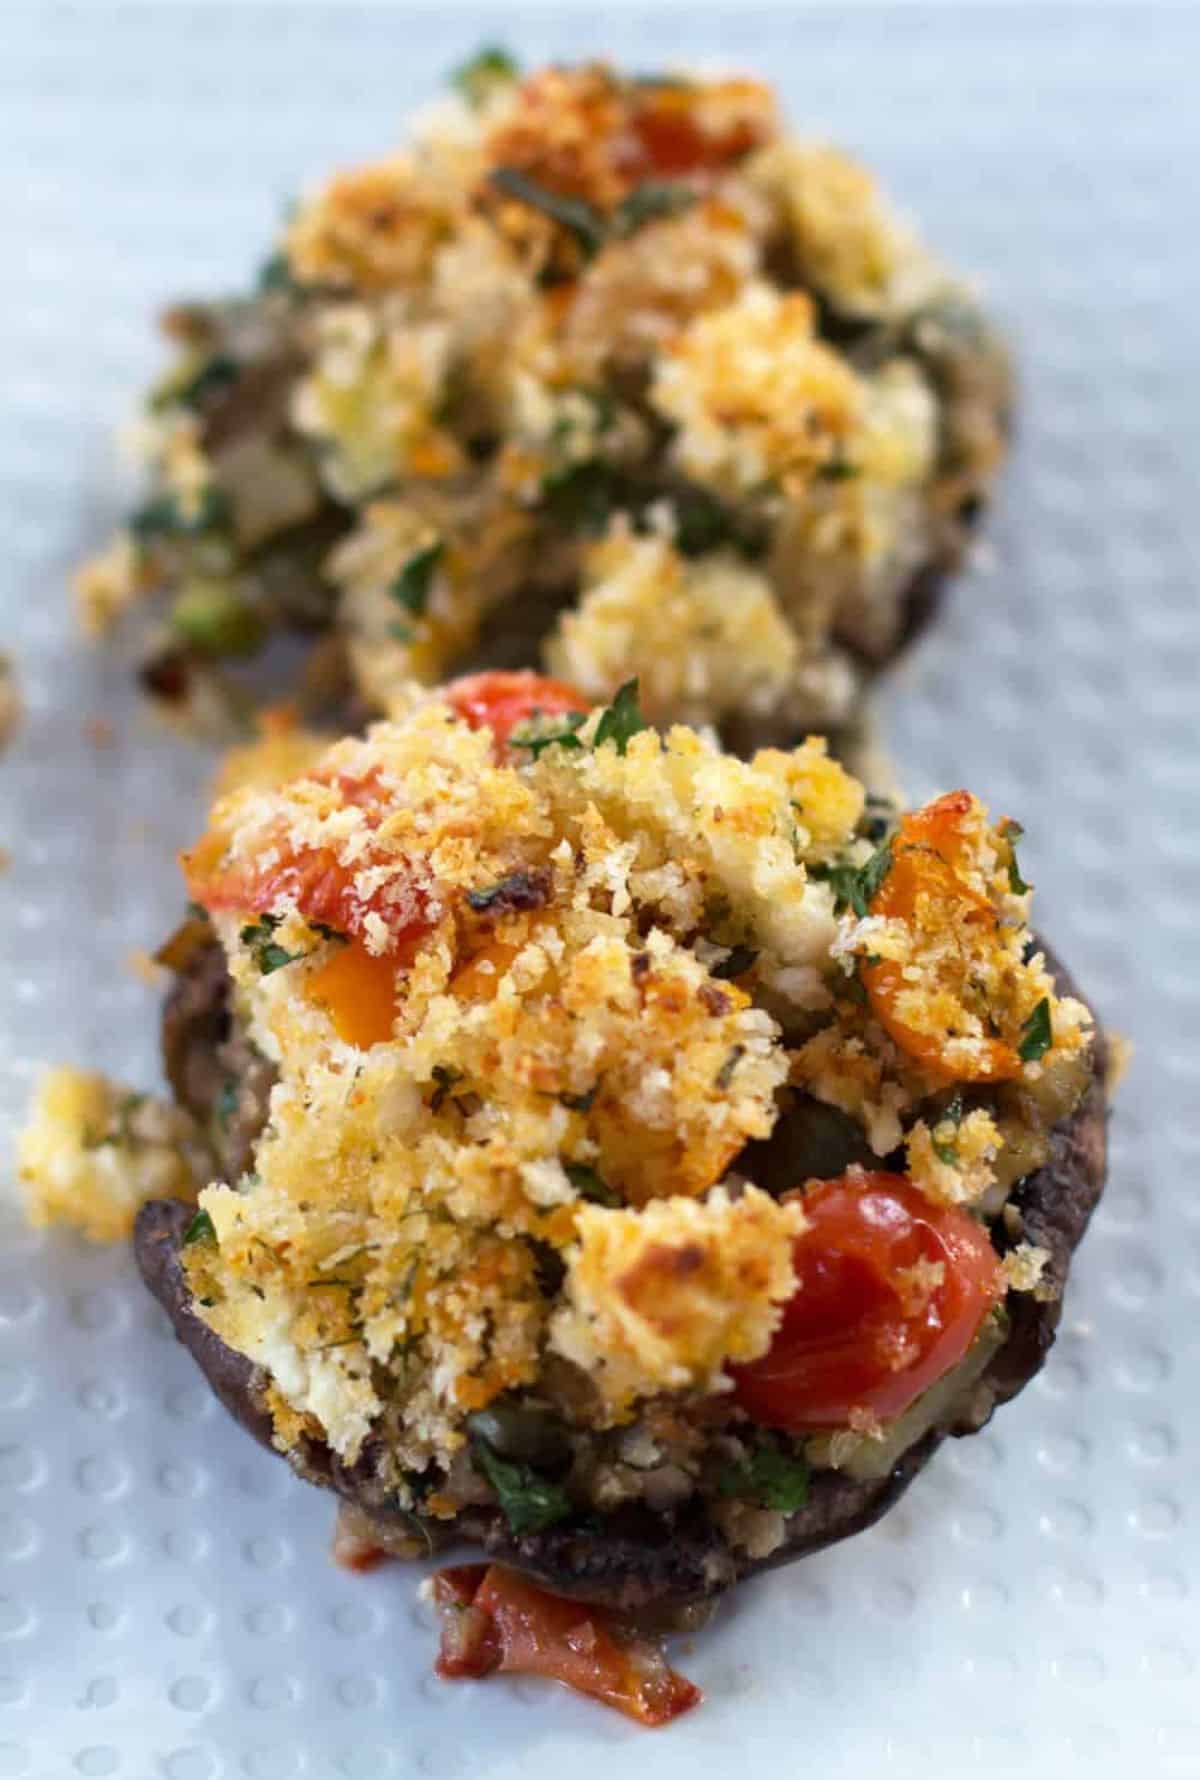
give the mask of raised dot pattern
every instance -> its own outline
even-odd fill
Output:
[[[862,150],[947,252],[983,273],[1017,340],[1025,395],[1014,462],[980,562],[953,590],[939,626],[889,681],[883,717],[913,798],[965,782],[1026,825],[1022,864],[1039,889],[1039,918],[1098,1005],[1138,1046],[1112,1129],[1113,1181],[1075,1270],[1058,1346],[1038,1384],[972,1440],[950,1443],[892,1516],[858,1541],[747,1588],[683,1660],[710,1693],[704,1712],[631,1750],[664,1780],[742,1757],[795,1764],[796,1735],[829,1773],[1125,1776],[1139,1756],[1165,1775],[1200,1774],[1194,1417],[1185,1415],[1200,1272],[1196,907],[1200,899],[1199,510],[1192,485],[1200,444],[1192,321],[1196,252],[1188,229],[1200,124],[1187,80],[1200,55],[1200,13],[1182,8],[997,6],[621,9],[596,23],[576,1],[504,17],[504,36],[542,57],[608,48],[639,68],[696,55],[770,69],[799,119]],[[13,1042],[0,1073],[0,1138],[9,1139],[41,1063],[65,1056],[139,1082],[153,1079],[155,996],[123,964],[169,926],[180,901],[170,855],[192,835],[210,762],[144,725],[118,658],[80,652],[68,627],[63,578],[128,499],[110,433],[158,362],[148,316],[168,292],[234,289],[260,257],[282,197],[325,169],[383,149],[470,43],[496,36],[495,14],[423,12],[416,31],[386,7],[287,6],[211,0],[144,8],[97,0],[89,6],[24,8],[10,21],[0,82],[0,210],[22,244],[22,278],[0,285],[10,422],[0,437],[0,585],[28,719],[0,774],[0,834],[13,859],[1,881],[0,958]],[[24,1228],[6,1207],[0,1263],[0,1774],[161,1780],[277,1780],[558,1771],[606,1780],[625,1727],[535,1681],[456,1689],[428,1673],[435,1631],[406,1568],[349,1578],[327,1561],[331,1506],[230,1426],[119,1254]],[[91,715],[114,722],[114,744],[98,753],[82,732]]]

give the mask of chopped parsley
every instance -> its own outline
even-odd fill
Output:
[[[519,73],[518,63],[502,46],[485,45],[473,56],[453,70],[449,82],[473,108],[478,109],[485,103],[497,86],[515,81]]]
[[[215,1228],[210,1215],[206,1209],[199,1209],[190,1222],[182,1237],[182,1246],[187,1247],[199,1241],[209,1240],[215,1242],[216,1238]]]
[[[200,407],[209,397],[222,393],[234,383],[240,374],[238,362],[229,354],[219,352],[208,355],[195,369],[185,373],[183,367],[169,374],[156,389],[149,399],[149,408],[156,413],[177,405],[194,409]]]
[[[519,1535],[540,1531],[567,1517],[571,1511],[571,1502],[563,1488],[541,1476],[527,1464],[502,1459],[484,1439],[475,1436],[471,1445],[472,1462],[493,1488],[512,1533]]]
[[[731,1084],[733,1076],[740,1061],[745,1052],[745,1046],[738,1044],[732,1047],[716,1076],[714,1084],[717,1090],[722,1092],[728,1089]]]
[[[613,216],[613,224],[618,236],[628,236],[650,223],[677,215],[689,208],[697,200],[698,194],[692,187],[676,182],[649,180],[633,188],[617,206]]]
[[[555,192],[544,186],[517,167],[501,166],[490,173],[490,182],[506,196],[537,210],[564,228],[572,235],[585,258],[590,258],[604,245],[606,230],[605,220],[599,211],[586,201]]]
[[[960,1092],[956,1092],[935,1121],[934,1130],[943,1123],[949,1123],[956,1127],[961,1123],[964,1113],[962,1097]],[[935,1136],[932,1140],[932,1146],[936,1155],[940,1161],[949,1166],[956,1166],[958,1161],[957,1145],[952,1141],[940,1141]]]
[[[825,462],[817,472],[820,478],[827,481],[840,481],[854,479],[861,474],[860,468],[843,457],[837,456]]]
[[[539,759],[545,748],[559,746],[569,750],[581,750],[582,745],[576,733],[586,719],[585,714],[577,712],[567,712],[547,721],[536,708],[529,718],[514,728],[509,737],[509,746],[528,749],[532,759]]]
[[[649,727],[641,713],[638,700],[639,681],[634,677],[620,687],[612,702],[601,714],[594,737],[594,747],[598,748],[611,740],[620,755],[625,756],[628,742],[633,736]]]
[[[709,966],[709,974],[719,980],[734,980],[750,969],[759,955],[757,951],[742,945],[733,946],[726,958],[715,964]]]
[[[1016,848],[1016,843],[1024,836],[1024,830],[1021,824],[1012,819],[1008,819],[1003,823],[1001,831],[1009,845],[1008,873],[1009,887],[1013,894],[1022,895],[1028,892],[1031,886],[1023,880],[1019,867]]]
[[[733,533],[733,522],[726,506],[706,490],[690,488],[676,495],[672,501],[676,545],[685,556],[692,557],[706,553],[729,541]]]
[[[837,914],[851,908],[860,919],[868,916],[869,906],[885,879],[892,863],[891,842],[888,838],[860,868],[847,863],[809,866],[809,875],[816,880],[829,883],[833,891]]]
[[[437,539],[430,544],[409,557],[388,589],[389,596],[407,609],[415,617],[422,617],[426,611],[433,577],[444,552],[444,541]]]
[[[257,277],[257,289],[260,294],[291,293],[297,288],[291,272],[289,260],[285,252],[279,251],[269,257],[260,267]]]
[[[1023,1025],[1020,1042],[1017,1048],[1019,1058],[1024,1064],[1038,1061],[1052,1048],[1053,1038],[1049,999],[1043,996]]]
[[[429,1103],[431,1112],[437,1113],[445,1102],[455,1084],[462,1079],[462,1072],[451,1066],[436,1064],[432,1070],[432,1077],[436,1087]]]
[[[172,631],[193,649],[207,657],[246,657],[256,653],[265,641],[266,627],[259,609],[238,594],[233,587],[213,581],[196,581],[184,586],[174,602],[169,620]]]
[[[254,961],[263,977],[269,975],[300,958],[303,954],[290,952],[273,940],[272,935],[280,923],[281,917],[264,913],[257,922],[243,927],[240,931],[241,942],[251,948]]]
[[[222,1084],[215,1107],[215,1116],[218,1127],[222,1132],[227,1131],[230,1122],[237,1112],[240,1097],[238,1083],[233,1077],[226,1077]]]
[[[809,1467],[802,1453],[789,1450],[770,1436],[764,1436],[741,1462],[726,1466],[717,1483],[722,1495],[752,1500],[762,1507],[785,1513],[793,1512],[806,1505],[809,1488]]]
[[[556,527],[567,532],[595,534],[603,531],[621,493],[620,478],[612,466],[599,458],[590,458],[547,473],[541,480],[540,495],[548,516]]]
[[[684,485],[670,491],[669,497],[674,523],[674,542],[679,551],[687,557],[697,557],[724,546],[735,549],[744,557],[752,559],[761,556],[765,545],[765,537],[760,524],[752,518],[737,516],[711,492],[694,485]]]
[[[591,1166],[580,1163],[566,1163],[563,1168],[572,1185],[581,1196],[590,1202],[612,1209],[619,1209],[623,1202],[619,1196]]]
[[[581,1095],[567,1094],[560,1094],[558,1098],[560,1103],[569,1110],[585,1113],[591,1110],[599,1090],[598,1082]],[[570,1173],[570,1167],[566,1172]]]
[[[133,514],[129,522],[129,529],[140,542],[147,542],[157,537],[193,536],[225,527],[231,522],[233,505],[225,491],[210,485],[205,488],[193,515],[184,514],[174,493],[165,492],[145,504]]]

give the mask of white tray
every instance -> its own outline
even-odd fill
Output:
[[[1196,1612],[1197,1330],[1200,1301],[1198,898],[1200,850],[1197,285],[1194,215],[1200,13],[1147,6],[657,11],[652,17],[308,6],[97,4],[7,11],[0,67],[0,220],[9,261],[0,289],[5,422],[0,432],[0,599],[30,708],[21,742],[0,768],[0,839],[14,855],[0,888],[0,977],[8,993],[0,1117],[16,1122],[40,1062],[65,1058],[152,1080],[156,997],[125,966],[170,925],[181,898],[169,855],[198,825],[204,764],[138,713],[120,664],[81,653],[65,619],[64,574],[114,519],[124,498],[109,439],[156,360],[149,315],[168,295],[230,287],[247,277],[287,194],[334,163],[383,149],[447,65],[498,36],[531,58],[607,49],[645,68],[687,55],[757,64],[781,81],[796,113],[864,150],[949,254],[982,270],[1018,339],[1026,389],[1016,463],[991,536],[995,566],[970,577],[889,694],[888,724],[914,795],[964,781],[1025,822],[1041,920],[1101,1007],[1139,1046],[1113,1128],[1113,1183],[1076,1268],[1060,1344],[1043,1378],[984,1434],[943,1454],[879,1530],[744,1591],[683,1662],[709,1694],[702,1712],[654,1735],[538,1683],[445,1686],[429,1676],[434,1634],[404,1568],[353,1579],[327,1561],[330,1508],[221,1415],[120,1254],[27,1235],[9,1212],[0,1271],[0,1775],[168,1780],[608,1775],[619,1760],[654,1778],[754,1769],[775,1774],[1072,1777],[1200,1774]],[[96,715],[116,726],[105,749],[84,734]]]

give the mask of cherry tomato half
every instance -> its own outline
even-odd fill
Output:
[[[964,1211],[934,1204],[903,1175],[854,1171],[838,1179],[814,1184],[802,1196],[809,1227],[795,1240],[794,1261],[798,1285],[768,1352],[756,1361],[732,1369],[738,1402],[757,1423],[797,1432],[845,1426],[853,1411],[867,1411],[881,1421],[896,1417],[965,1355],[986,1313],[1003,1294],[1002,1275],[986,1231]]]
[[[502,749],[513,729],[536,713],[543,716],[554,716],[570,712],[585,713],[590,709],[588,702],[571,686],[529,670],[486,672],[454,680],[445,689],[446,703],[473,728],[487,727],[492,730],[497,750]]]

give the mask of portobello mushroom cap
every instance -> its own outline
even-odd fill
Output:
[[[1024,1227],[1010,1234],[1003,1219],[992,1230],[999,1248],[1024,1238],[1049,1251],[1042,1294],[1012,1293],[1007,1334],[968,1397],[910,1447],[886,1477],[863,1482],[835,1470],[814,1470],[806,1505],[787,1517],[785,1541],[766,1559],[755,1559],[731,1546],[695,1501],[663,1514],[632,1504],[605,1516],[602,1528],[566,1523],[515,1536],[498,1507],[465,1507],[453,1522],[421,1521],[431,1547],[464,1539],[560,1593],[603,1604],[633,1616],[660,1618],[714,1597],[744,1577],[807,1555],[871,1526],[897,1501],[947,1436],[976,1432],[1041,1369],[1055,1338],[1070,1261],[1102,1192],[1106,1168],[1106,1045],[1097,1025],[1090,1081],[1079,1106],[1053,1130],[1047,1163],[1020,1181],[1009,1197]],[[243,1091],[234,1115],[216,1135],[231,1162],[247,1156],[265,1119],[271,1074],[231,1018],[220,950],[214,939],[196,952],[171,992],[164,1014],[164,1047],[169,1077],[181,1102],[212,1127],[215,1097],[238,1056],[254,1058],[253,1092]],[[141,1274],[222,1403],[263,1445],[272,1445],[263,1371],[218,1339],[194,1312],[181,1262],[182,1237],[194,1212],[177,1201],[151,1201],[139,1213],[133,1242]],[[370,1440],[350,1467],[320,1441],[308,1440],[287,1455],[299,1474],[354,1504],[382,1531],[411,1532],[415,1517],[392,1506]],[[1065,969],[1048,953],[1060,994],[1079,994]]]

